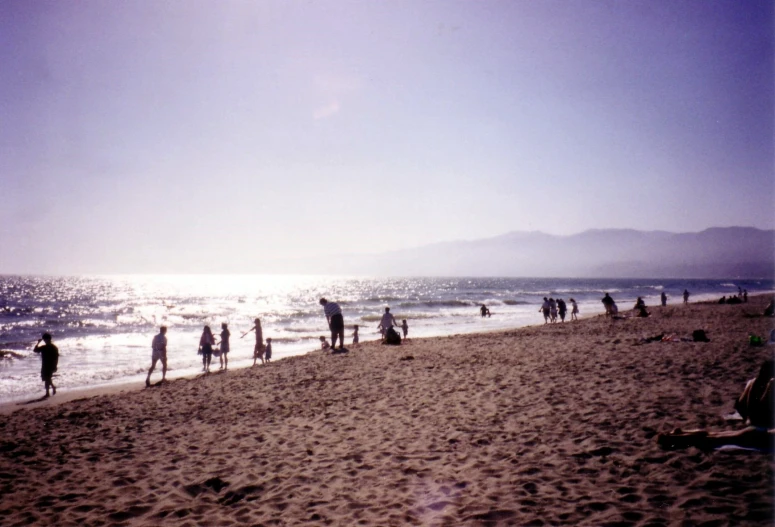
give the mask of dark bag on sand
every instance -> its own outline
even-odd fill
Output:
[[[710,340],[706,335],[704,330],[698,329],[700,330],[694,330],[692,336],[694,342],[710,342]]]
[[[388,345],[401,345],[401,338],[399,334],[395,330],[392,326],[386,332],[384,343]]]

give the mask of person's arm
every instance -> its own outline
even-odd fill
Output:
[[[240,338],[243,338],[252,331],[256,329],[255,325],[254,327],[253,327],[249,330],[241,335]]]
[[[40,341],[41,343],[42,339],[39,339],[36,344],[33,350],[36,353],[41,353],[41,350],[42,346],[40,346]]]

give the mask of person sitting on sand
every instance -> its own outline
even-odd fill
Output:
[[[331,346],[330,345],[324,336],[321,336],[320,338],[321,346],[321,350],[325,351],[329,350]]]
[[[564,322],[565,316],[566,316],[567,308],[566,304],[563,299],[561,299],[561,298],[557,300],[557,308],[558,312],[561,322],[565,323]]]
[[[227,323],[222,323],[222,330],[220,334],[220,339],[220,367],[227,371],[228,368],[228,354],[230,350],[230,332]]]
[[[727,445],[732,445],[763,450],[772,450],[775,437],[772,427],[775,422],[773,398],[775,393],[773,389],[773,360],[766,360],[762,365],[757,377],[748,381],[742,393],[735,403],[735,408],[749,426],[743,430],[719,432],[711,432],[703,430],[693,430],[684,432],[679,428],[668,434],[660,434],[657,438],[658,443],[663,447],[669,449],[693,446],[703,449],[712,449]]]
[[[645,303],[643,299],[639,296],[637,299],[633,309],[635,310],[639,310],[641,308],[645,308]]]
[[[571,316],[571,321],[578,320],[578,317],[579,311],[577,303],[574,298],[570,298],[569,300],[571,303],[572,307]]]
[[[390,313],[390,308],[386,307],[384,313],[378,326],[376,328],[380,330],[383,340],[386,333],[389,328],[398,325],[395,320],[394,315]]]
[[[614,305],[614,301],[607,291],[601,301],[603,304],[605,309],[605,313],[606,317],[612,316],[612,306]]]
[[[542,298],[544,301],[541,307],[538,312],[542,312],[545,320],[545,324],[549,323],[550,313],[550,305],[548,300],[547,297]]]
[[[645,304],[641,304],[637,309],[636,317],[645,318],[650,316],[650,314],[647,310]]]
[[[665,292],[663,291],[660,296],[662,306],[665,307],[667,303],[667,296]]]
[[[266,340],[266,344],[264,352],[264,356],[266,363],[269,363],[271,359],[272,353],[272,348],[271,344],[272,340],[271,338],[267,338]]]
[[[773,379],[774,373],[773,360],[765,360],[761,367],[757,377],[748,381],[742,393],[735,403],[735,409],[750,425],[762,428],[772,428],[775,420],[773,413],[775,409],[773,402]]]
[[[33,350],[36,353],[40,353],[42,362],[41,365],[41,379],[43,380],[46,392],[45,397],[49,397],[49,391],[51,388],[52,394],[56,395],[56,387],[53,382],[53,375],[57,370],[59,354],[58,349],[52,342],[52,336],[48,333],[43,333],[42,338],[38,340],[36,345]],[[40,345],[41,339],[45,345]]]
[[[359,343],[359,325],[354,325],[353,330],[353,339],[352,344],[354,345],[358,345]]]
[[[203,372],[209,372],[209,370],[213,352],[212,346],[216,343],[210,327],[206,325],[200,338],[199,348],[199,352],[202,356],[203,364]]]
[[[167,342],[166,334],[167,330],[167,326],[160,326],[160,332],[153,338],[152,345],[152,364],[148,372],[146,380],[146,387],[151,387],[150,379],[151,375],[155,368],[157,361],[161,361],[162,367],[162,383],[166,380],[167,362],[166,350]]]
[[[408,330],[409,328],[406,319],[402,320],[401,328],[404,340],[405,339],[406,339],[408,334]],[[488,312],[489,314],[489,309]]]

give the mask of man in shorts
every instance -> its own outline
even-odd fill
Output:
[[[344,350],[344,324],[342,312],[340,307],[337,303],[328,301],[324,298],[320,298],[319,303],[324,307],[324,312],[328,322],[331,333],[331,349],[333,350],[336,346],[337,337],[340,341],[340,350]]]
[[[162,382],[166,381],[167,361],[166,351],[167,341],[166,334],[167,330],[166,326],[160,326],[160,332],[154,338],[152,342],[152,364],[149,370],[146,380],[146,387],[151,387],[150,379],[151,375],[155,368],[157,361],[161,361],[162,365]]]

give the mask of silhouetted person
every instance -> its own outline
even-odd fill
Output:
[[[166,381],[167,361],[166,351],[167,341],[166,334],[167,330],[167,326],[160,326],[160,332],[153,338],[152,345],[152,364],[148,372],[146,380],[146,387],[150,387],[150,377],[155,368],[157,361],[161,361],[162,365],[162,382]]]
[[[748,294],[747,289],[744,289],[743,292],[743,302],[746,303],[748,302]]]
[[[660,296],[661,300],[661,304],[664,308],[666,306],[667,300],[667,296],[664,291],[663,291]]]
[[[359,343],[359,325],[354,325],[353,330],[353,337],[352,344],[354,345],[358,345]]]
[[[376,328],[380,330],[383,340],[388,329],[394,326],[397,326],[398,324],[395,319],[393,314],[390,313],[390,308],[386,307],[383,315],[380,322]]]
[[[484,304],[482,304],[480,310],[482,318],[483,317],[489,317],[491,316],[489,308]]]
[[[204,326],[203,332],[200,338],[199,351],[203,358],[203,372],[209,372],[209,369],[212,357],[213,350],[212,346],[215,344],[215,340],[210,327],[208,326]]]
[[[601,302],[603,303],[605,309],[605,313],[608,317],[612,316],[612,312],[614,301],[610,295],[606,292]]]
[[[270,363],[272,356],[272,340],[271,338],[267,338],[266,340],[266,344],[264,352],[264,356],[266,363]]]
[[[344,349],[344,322],[342,312],[340,307],[337,303],[328,301],[324,298],[320,298],[319,302],[323,307],[325,316],[326,316],[331,334],[331,347],[332,349],[336,347],[337,337],[340,341],[340,349]]]
[[[539,310],[543,315],[545,320],[545,324],[549,323],[550,315],[550,305],[548,300],[546,296],[543,299],[543,303],[540,309]]]
[[[220,347],[221,357],[220,355],[221,366],[224,370],[228,369],[228,354],[230,350],[230,332],[227,323],[222,323],[222,330],[220,334]]]
[[[571,315],[571,320],[577,320],[578,318],[579,311],[577,303],[574,298],[570,298],[569,301],[570,301],[572,306]]]
[[[642,297],[637,297],[636,304],[635,302],[634,309],[637,310],[638,310],[642,308],[645,308],[645,303]]]
[[[561,322],[564,322],[567,310],[567,306],[563,299],[558,299],[557,302],[557,308],[559,316],[561,320]]]
[[[52,394],[56,394],[56,388],[53,382],[53,375],[57,370],[59,354],[58,349],[52,342],[52,336],[48,333],[44,333],[41,339],[38,340],[33,351],[40,354],[42,359],[41,370],[41,378],[44,383],[46,392],[45,397],[50,397],[49,390],[52,389]],[[41,340],[46,344],[40,345]]]
[[[263,358],[264,350],[263,336],[262,329],[260,319],[256,318],[254,321],[254,326],[246,332],[242,334],[240,338],[244,338],[246,335],[252,331],[255,331],[256,340],[253,353],[254,361],[253,366],[255,366],[259,357],[264,365],[264,356]]]
[[[688,304],[688,302],[690,295],[689,291],[686,288],[683,293],[683,302],[684,304]]]
[[[408,335],[408,330],[409,328],[406,320],[404,318],[402,321],[401,328],[404,340],[405,339],[406,339]]]

